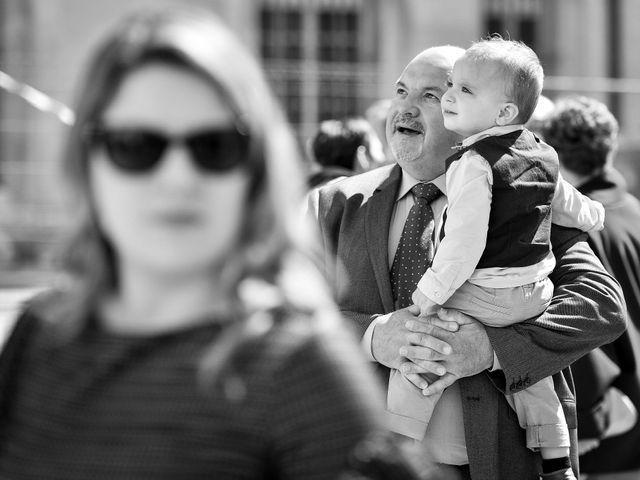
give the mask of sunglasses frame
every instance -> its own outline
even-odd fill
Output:
[[[103,125],[96,125],[85,130],[84,137],[89,149],[103,148],[112,164],[121,170],[133,174],[144,174],[153,171],[162,161],[168,149],[178,146],[187,150],[194,166],[202,172],[212,174],[228,172],[248,163],[252,148],[251,137],[245,133],[246,128],[240,128],[236,125],[225,128],[204,127],[177,135],[169,134],[156,128],[140,126],[114,127]],[[201,150],[208,140],[218,152],[210,152],[210,156]],[[138,152],[130,151],[137,146],[130,144],[138,141]],[[124,145],[126,151],[121,151]],[[204,143],[199,145],[199,141]]]

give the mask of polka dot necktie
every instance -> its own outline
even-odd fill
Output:
[[[406,307],[412,304],[411,296],[423,274],[431,264],[434,255],[433,234],[435,224],[433,212],[429,204],[443,193],[432,183],[418,183],[411,190],[414,196],[415,202],[410,210],[402,232],[399,244],[394,259],[391,270],[392,289],[395,303],[397,309]]]

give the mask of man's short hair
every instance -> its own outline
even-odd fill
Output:
[[[593,98],[582,96],[572,96],[562,98],[556,102],[556,106],[553,112],[544,123],[541,129],[545,141],[557,151],[561,163],[567,170],[583,176],[591,176],[604,168],[612,152],[616,147],[619,128],[618,122],[605,104]]]
[[[538,57],[534,51],[522,42],[504,39],[498,35],[494,35],[474,43],[466,51],[464,57],[477,62],[493,62],[499,66],[502,72],[507,96],[519,109],[518,119],[519,123],[526,123],[534,112],[538,99],[543,87],[544,73]]]

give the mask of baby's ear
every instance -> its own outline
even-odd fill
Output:
[[[507,102],[501,106],[496,119],[496,124],[500,126],[509,125],[515,121],[518,116],[519,112],[517,105],[511,102]]]

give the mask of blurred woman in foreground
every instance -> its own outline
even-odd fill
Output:
[[[106,478],[242,478],[333,479],[346,470],[349,458],[372,459],[364,440],[379,432],[380,392],[350,336],[344,330],[322,281],[308,260],[307,247],[310,238],[299,221],[299,205],[305,188],[293,137],[255,61],[227,28],[204,12],[167,11],[142,13],[129,19],[106,39],[91,62],[76,105],[77,120],[69,135],[64,168],[77,210],[77,227],[68,244],[65,268],[70,275],[67,287],[36,300],[19,319],[0,361],[0,475],[4,478]]]

